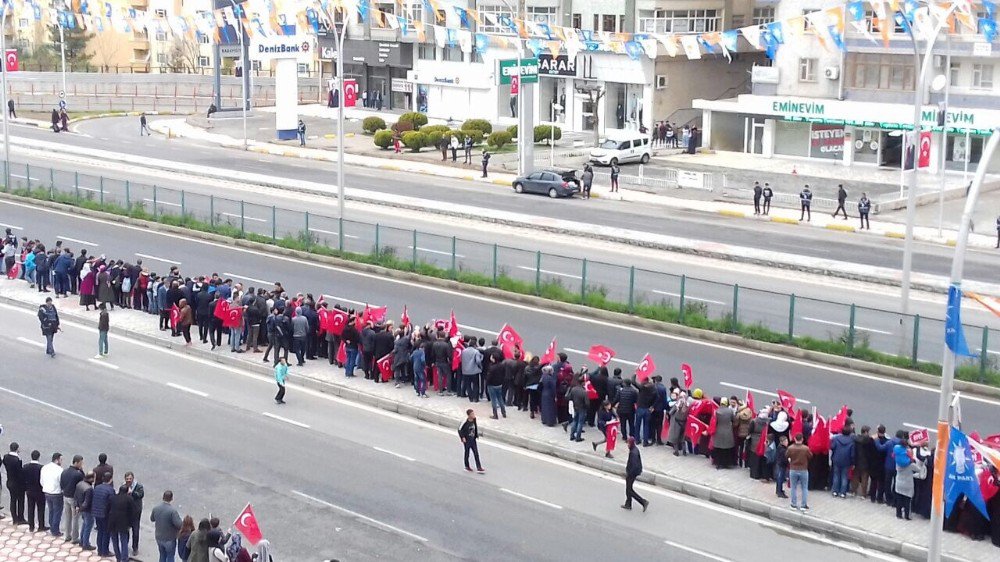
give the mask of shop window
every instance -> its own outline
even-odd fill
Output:
[[[817,75],[818,59],[814,58],[799,58],[799,82],[817,82]]]
[[[972,88],[984,90],[993,90],[993,74],[994,66],[991,64],[973,64],[972,84]]]

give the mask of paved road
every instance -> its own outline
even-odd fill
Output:
[[[768,544],[771,548],[741,553],[741,560],[769,560],[773,547],[790,556],[855,561],[868,559],[897,560],[683,496],[640,486],[653,503],[649,513],[620,511],[623,484],[616,478],[512,447],[482,443],[486,475],[470,475],[461,469],[458,440],[452,431],[297,388],[293,368],[286,405],[277,407],[272,401],[273,381],[182,354],[112,336],[110,358],[90,359],[97,338],[93,330],[68,323],[57,337],[57,358],[43,356],[32,312],[2,305],[5,321],[0,330],[0,354],[18,358],[19,369],[0,372],[0,408],[9,438],[19,440],[24,447],[84,454],[90,467],[97,451],[108,451],[118,474],[133,469],[147,489],[146,513],[162,489],[174,489],[178,510],[200,517],[212,512],[227,522],[250,500],[278,559],[307,561],[335,558],[346,560],[514,560],[614,559],[626,551],[635,556],[685,561],[724,559],[747,544]],[[150,552],[151,525],[143,528],[144,553]]]
[[[760,247],[800,255],[815,256],[876,266],[893,267],[901,263],[901,241],[855,236],[819,229],[792,229],[784,225],[739,221],[687,211],[651,207],[625,202],[569,200],[552,201],[542,197],[519,196],[498,186],[474,184],[461,180],[421,177],[381,170],[349,169],[346,178],[349,185],[390,193],[409,195],[516,212],[529,212],[543,220],[550,218],[568,218],[579,221],[743,246],[759,241]],[[167,141],[161,137],[141,138],[136,136],[136,118],[116,118],[82,122],[77,128],[87,136],[68,135],[57,137],[49,132],[31,128],[16,128],[16,137],[54,140],[94,148],[127,152],[135,155],[170,159],[192,164],[296,178],[301,180],[331,183],[335,169],[333,165],[258,154],[246,154],[196,141]],[[918,243],[914,259],[914,271],[946,275],[950,268],[951,248]],[[998,258],[991,254],[973,253],[966,268],[967,279],[988,280],[993,278]]]
[[[143,254],[144,264],[161,273],[172,263],[180,263],[181,270],[189,275],[217,273],[240,280],[248,286],[267,286],[279,279],[289,291],[309,291],[352,306],[363,306],[365,302],[389,305],[392,316],[397,316],[405,303],[413,319],[443,318],[452,308],[467,331],[489,338],[508,321],[524,335],[528,350],[541,351],[555,335],[574,363],[584,362],[585,350],[597,343],[609,345],[618,351],[615,365],[628,374],[645,353],[651,353],[665,378],[675,375],[682,361],[692,364],[697,384],[713,394],[742,395],[746,388],[754,389],[758,402],[772,397],[777,387],[790,392],[827,414],[836,411],[845,401],[856,410],[855,420],[873,425],[883,422],[893,429],[907,424],[931,427],[935,419],[938,391],[930,388],[807,363],[801,361],[627,327],[623,327],[585,317],[536,310],[526,306],[429,287],[419,283],[402,282],[328,266],[169,235],[76,216],[5,204],[0,210],[0,221],[9,220],[11,212],[35,225],[49,240],[61,235],[67,243],[123,259]],[[964,421],[970,428],[983,428],[997,416],[1000,402],[969,398],[963,406]]]

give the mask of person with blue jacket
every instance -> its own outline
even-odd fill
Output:
[[[29,282],[29,288],[35,288],[35,273],[36,269],[35,256],[34,252],[27,252],[24,258],[23,266],[24,276]]]
[[[420,345],[415,345],[413,350],[410,355],[410,359],[414,375],[414,379],[415,391],[419,397],[428,398],[426,393],[427,387],[426,358],[424,346]]]
[[[275,397],[275,402],[278,404],[285,404],[284,398],[285,392],[285,387],[288,374],[288,366],[286,358],[280,357],[274,367],[275,379],[278,387],[278,391]]]
[[[57,296],[61,296],[66,297],[70,289],[69,276],[70,272],[74,266],[75,262],[71,249],[65,248],[61,254],[55,258],[52,266],[54,283],[54,290]]]
[[[902,431],[898,431],[895,438],[889,439],[884,441],[880,439],[875,439],[875,445],[880,454],[884,456],[884,466],[883,486],[885,498],[885,504],[891,507],[895,507],[895,501],[894,484],[896,473],[896,460],[893,453],[895,446],[901,443]]]
[[[855,443],[851,433],[851,428],[845,425],[840,434],[834,437],[831,442],[831,462],[833,470],[832,487],[832,493],[834,497],[846,498],[847,491],[849,486],[849,470],[855,463]]]
[[[95,487],[92,495],[91,514],[95,521],[97,530],[97,556],[102,557],[111,557],[110,542],[109,518],[111,501],[116,493],[111,483],[113,476],[111,472],[105,472],[102,483]]]

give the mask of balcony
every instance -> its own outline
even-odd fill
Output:
[[[401,33],[400,31],[389,28],[380,28],[372,27],[370,30],[370,38],[374,41],[388,41],[395,42],[399,41]]]
[[[146,9],[148,6],[148,0],[129,0],[129,4],[132,8],[141,9]]]

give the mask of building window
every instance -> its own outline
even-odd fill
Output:
[[[429,44],[420,44],[418,47],[418,60],[436,60],[437,54],[437,49],[435,45]]]
[[[394,3],[379,2],[376,6],[378,10],[382,11],[384,14],[391,15],[395,15],[396,8],[396,4]]]
[[[976,89],[989,90],[993,90],[993,74],[994,66],[990,64],[973,64],[972,83],[972,88]]]
[[[556,24],[557,7],[550,7],[528,6],[526,9],[527,20],[539,24],[546,24],[551,26]]]
[[[686,33],[719,31],[721,27],[721,18],[718,10],[639,10],[639,32],[646,33]],[[770,14],[773,20],[773,7]]]
[[[617,32],[622,32],[624,20],[624,15],[598,14],[593,14],[594,31]]]
[[[480,51],[473,46],[473,49],[471,55],[471,62],[476,63],[483,63],[484,60]]]
[[[459,62],[463,61],[463,54],[459,46],[451,47],[447,46],[442,49],[442,60],[446,61]]]
[[[197,35],[198,39],[198,43],[202,44],[206,44],[206,45],[211,43],[210,37],[206,34],[202,34],[200,33]]]
[[[582,14],[578,13],[573,13],[571,19],[571,27],[575,29],[582,29]]]
[[[29,20],[26,18],[20,18],[18,21],[18,26],[20,29],[24,29],[28,27],[29,25]]]
[[[816,72],[818,64],[818,59],[814,58],[800,58],[799,63],[799,82],[817,82],[817,77]]]
[[[162,31],[157,31],[155,35],[155,40],[159,42],[163,42],[167,41],[167,36],[166,32]]]
[[[902,91],[913,91],[914,85],[914,76],[912,60],[904,55],[872,54],[859,54],[849,59],[848,69],[850,78],[849,83],[850,87],[866,89],[890,89]]]
[[[166,53],[157,53],[157,63],[161,65],[164,65],[168,63],[168,58]]]
[[[774,22],[775,18],[775,11],[774,7],[759,7],[753,9],[753,19],[752,24],[758,26],[768,24]]]
[[[960,79],[961,63],[952,60],[949,71],[949,82],[951,86],[958,87]]]
[[[155,12],[156,16],[160,18],[165,18],[167,17],[167,13],[165,9],[156,9]]]
[[[882,23],[878,19],[878,18],[873,11],[867,11],[865,17],[869,31],[875,33],[879,33],[881,29]],[[895,22],[895,19],[891,14],[886,17],[892,22],[891,24],[893,28],[892,33],[897,34],[904,33],[904,30],[901,25]]]
[[[297,63],[297,70],[298,74],[303,75],[308,75],[310,72],[309,63]]]
[[[477,30],[481,33],[508,34],[512,34],[512,30],[501,22],[501,16],[514,17],[514,11],[510,6],[499,4],[482,4],[478,8],[482,25],[478,26]]]
[[[976,23],[977,28],[976,35],[983,35],[984,31],[983,30],[982,22],[986,20],[991,19],[985,11],[977,12]]]
[[[251,66],[252,70],[257,71],[261,70],[261,61],[259,60],[252,60],[251,62]]]
[[[198,66],[203,67],[207,67],[211,65],[210,60],[208,56],[199,56],[197,62]]]

